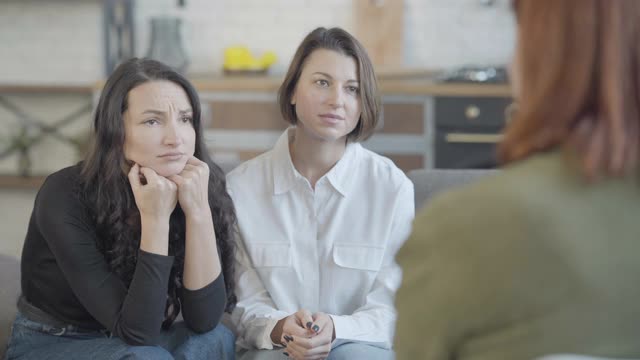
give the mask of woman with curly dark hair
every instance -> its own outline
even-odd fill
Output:
[[[224,311],[230,311],[235,303],[233,276],[234,228],[236,220],[233,204],[227,192],[224,173],[210,160],[202,135],[199,98],[192,85],[181,75],[159,62],[145,59],[132,59],[119,66],[107,81],[95,112],[92,145],[85,161],[52,174],[47,178],[36,199],[22,254],[22,291],[7,353],[8,359],[111,359],[122,358],[165,359],[234,358],[234,335],[219,322]],[[185,322],[173,323],[180,311]]]

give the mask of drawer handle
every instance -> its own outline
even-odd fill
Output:
[[[502,134],[485,134],[463,133],[448,133],[445,137],[445,141],[449,143],[498,143],[502,140],[503,136]]]
[[[481,112],[479,107],[475,105],[470,105],[466,107],[465,111],[465,115],[467,118],[467,119],[471,120],[475,119],[479,117]]]

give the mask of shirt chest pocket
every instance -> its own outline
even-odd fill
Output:
[[[248,245],[247,250],[254,267],[287,267],[291,266],[291,247],[289,243],[255,243]]]
[[[334,244],[333,255],[334,262],[340,267],[352,269],[374,271],[379,271],[382,265],[384,256],[385,249],[382,247],[373,246],[369,244],[347,243],[340,243],[338,244]]]

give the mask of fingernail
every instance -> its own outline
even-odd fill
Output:
[[[314,330],[312,331],[318,332],[320,328],[319,327],[318,325],[313,325],[312,329]]]
[[[312,325],[312,321],[311,323],[310,321],[306,323],[306,327],[309,329],[310,329]]]
[[[287,346],[288,345],[284,342],[282,342],[281,345],[286,348]]]
[[[288,357],[290,355],[286,352],[283,352],[284,355]]]

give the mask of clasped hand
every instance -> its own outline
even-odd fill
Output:
[[[141,214],[158,218],[170,216],[178,201],[186,216],[205,212],[209,209],[208,196],[209,169],[206,163],[192,156],[187,162],[181,173],[167,177],[160,176],[152,169],[134,164],[128,175],[134,195],[137,206]]]
[[[333,321],[330,316],[324,313],[317,313],[312,315],[308,310],[300,310],[299,311],[283,319],[281,340],[281,344],[285,347],[284,352],[288,357],[298,360],[307,360],[326,359],[331,350],[332,342],[335,338],[335,333]]]

